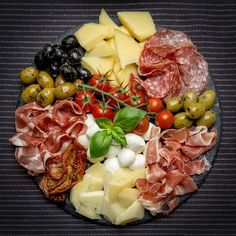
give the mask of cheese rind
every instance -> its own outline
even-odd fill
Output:
[[[134,63],[138,64],[140,55],[141,53],[141,48],[137,42],[130,36],[124,33],[119,30],[115,30],[114,33],[115,44],[118,56],[122,69],[124,69],[126,65],[128,65]]]
[[[133,11],[131,12],[118,12],[118,17],[122,24],[123,25],[127,28],[130,34],[135,38],[140,41],[140,42],[145,40],[151,36],[156,32],[156,28],[153,20],[149,12],[145,11]]]
[[[86,51],[89,51],[90,50],[96,45],[104,39],[111,37],[112,37],[114,32],[112,28],[106,25],[104,25],[93,23],[87,23],[82,26],[75,32],[75,36],[79,42],[82,47],[86,49]]]

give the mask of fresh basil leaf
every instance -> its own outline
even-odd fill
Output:
[[[127,145],[127,143],[126,139],[125,134],[121,127],[117,126],[115,126],[112,128],[111,135],[112,133],[112,138],[117,142],[122,145]]]
[[[113,123],[112,122],[110,119],[104,118],[99,118],[95,120],[98,126],[102,129],[107,129],[111,128]]]
[[[115,125],[120,127],[124,130],[122,131],[128,132],[132,131],[144,117],[146,114],[146,112],[140,109],[132,107],[125,107],[123,108],[117,112],[114,123]]]
[[[91,138],[89,149],[90,149],[90,157],[93,158],[98,158],[104,156],[108,151],[112,141],[112,138],[111,133],[109,136],[106,130],[102,130],[104,131],[97,131]]]

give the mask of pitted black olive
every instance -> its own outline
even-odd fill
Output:
[[[91,75],[91,73],[85,68],[79,65],[79,66],[76,67],[76,70],[78,74],[78,78],[84,81],[85,82],[86,82],[90,79]]]
[[[74,35],[69,35],[67,36],[62,40],[61,44],[64,50],[68,51],[69,50],[75,48],[79,45],[78,41]]]
[[[45,57],[45,52],[42,50],[40,51],[35,55],[34,62],[35,66],[40,70],[47,69],[49,64],[49,62],[46,56]]]
[[[69,82],[73,82],[76,78],[77,79],[78,74],[74,67],[70,66],[72,65],[62,64],[64,65],[60,66],[59,71],[65,80],[65,81]]]
[[[71,50],[68,52],[69,59],[72,65],[75,66],[80,64],[81,59],[82,55],[81,56],[79,49],[77,48],[75,48]]]
[[[50,75],[54,78],[56,78],[59,73],[59,63],[57,62],[55,62],[51,64],[49,68],[49,71]]]
[[[59,45],[53,45],[54,50],[53,51],[51,60],[50,60],[52,63],[56,61],[56,62],[61,63],[62,58],[64,54],[64,52],[61,46]]]
[[[49,62],[50,61],[51,61],[53,57],[54,49],[53,45],[51,44],[46,44],[43,49],[43,50],[45,53],[45,55]]]

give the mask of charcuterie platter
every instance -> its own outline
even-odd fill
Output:
[[[167,215],[191,196],[202,184],[213,164],[219,147],[221,131],[221,115],[218,97],[214,82],[209,74],[207,61],[185,33],[165,28],[157,28],[149,12],[135,11],[117,13],[121,25],[115,23],[102,8],[99,18],[99,23],[89,22],[70,30],[66,34],[59,37],[54,43],[45,45],[43,49],[36,53],[33,64],[23,69],[18,76],[24,85],[21,95],[21,104],[16,111],[16,134],[9,141],[16,146],[16,161],[34,177],[39,187],[48,199],[76,217],[83,217],[97,223],[119,225],[143,223],[161,216]]]

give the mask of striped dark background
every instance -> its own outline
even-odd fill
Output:
[[[181,0],[169,1],[165,0],[125,1],[68,1],[64,0],[32,1],[14,1],[0,0],[0,7],[0,134],[0,235],[122,235],[236,235],[236,118],[236,2],[224,0],[220,1],[191,1]],[[156,220],[146,224],[121,228],[109,227],[97,225],[84,220],[73,217],[46,200],[34,183],[31,178],[27,176],[25,171],[16,164],[14,157],[14,149],[7,141],[14,133],[14,112],[18,104],[18,100],[21,87],[18,77],[18,72],[23,68],[31,63],[34,55],[45,43],[51,42],[59,35],[77,25],[87,21],[97,21],[99,12],[102,7],[106,9],[111,16],[115,16],[117,11],[128,10],[147,10],[151,12],[156,24],[185,32],[189,35],[209,62],[209,69],[217,87],[220,98],[223,118],[223,125],[221,141],[221,145],[216,162],[207,179],[200,189],[190,200],[167,217]]]

